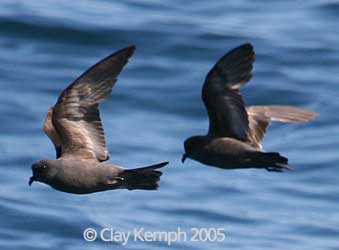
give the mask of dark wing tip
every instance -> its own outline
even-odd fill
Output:
[[[243,44],[238,46],[232,49],[227,53],[230,54],[236,51],[243,51],[249,53],[253,53],[254,55],[254,46],[250,43],[245,43]]]
[[[125,48],[122,49],[115,54],[117,54],[125,52],[126,53],[128,57],[132,56],[136,49],[136,46],[134,45],[130,45],[132,46],[129,46]]]
[[[250,43],[246,43],[241,45],[237,47],[236,47],[229,52],[231,53],[233,51],[237,51],[237,50],[241,51],[241,50],[247,53],[253,54],[254,56],[254,46]]]
[[[253,62],[254,64],[255,56],[253,45],[249,43],[245,43],[229,51],[221,57],[209,72],[206,77],[205,83],[203,89],[203,96],[205,91],[210,85],[214,86],[218,86],[219,89],[223,89],[226,88],[232,90],[237,90],[239,89],[252,78]]]
[[[167,165],[168,164],[169,164],[168,160],[167,162],[162,162],[155,165],[153,166],[156,168],[161,168]]]
[[[234,53],[237,57],[241,58],[243,57],[247,57],[249,61],[254,61],[255,57],[254,46],[250,43],[245,43],[231,50],[228,54],[232,54]]]
[[[114,52],[97,63],[90,68],[90,69],[94,68],[94,67],[104,63],[115,59],[122,60],[127,62],[129,58],[133,55],[136,48],[134,45],[130,45],[132,46],[129,46]]]
[[[140,168],[138,169],[143,169],[152,170],[161,168],[167,165],[169,162],[167,161],[168,162],[163,162],[152,165],[146,167]]]

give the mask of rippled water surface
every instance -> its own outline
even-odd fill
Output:
[[[0,5],[0,169],[0,249],[162,249],[168,246],[165,242],[129,242],[126,246],[98,241],[88,243],[82,238],[83,230],[89,227],[98,228],[111,227],[124,232],[143,227],[150,231],[171,231],[180,227],[188,232],[191,227],[225,228],[227,238],[222,242],[177,242],[170,246],[174,249],[239,249],[243,250],[284,249],[339,249],[338,166],[339,50],[339,1],[219,1],[139,0],[119,1],[27,1],[1,0]],[[27,184],[31,163],[37,159],[54,157],[54,148],[42,131],[42,122],[46,111],[56,100],[61,90],[87,68],[106,55],[132,44],[137,45],[137,51],[121,74],[110,99],[100,106],[112,162],[132,168],[167,160],[172,163],[164,171],[160,190],[153,192],[120,190],[80,196],[62,193],[38,183],[29,188]],[[242,90],[247,104],[288,104],[315,110],[321,114],[316,121],[306,124],[273,124],[265,138],[264,147],[271,151],[278,151],[287,156],[295,171],[274,173],[258,170],[241,170],[227,171],[206,167],[189,159],[183,166],[180,161],[183,150],[182,142],[189,135],[206,133],[208,121],[200,96],[201,87],[206,74],[217,59],[230,49],[247,41],[255,45],[256,57],[253,80]]]

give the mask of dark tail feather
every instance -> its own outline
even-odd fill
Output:
[[[128,170],[123,171],[119,176],[122,180],[124,187],[130,190],[138,189],[147,190],[155,190],[159,188],[158,182],[162,173],[161,171],[155,170],[163,167],[169,163],[170,162],[162,162],[162,163],[140,168]]]
[[[268,153],[264,152],[262,153],[258,153],[261,155],[257,158],[261,159],[259,161],[261,165],[261,166],[266,168],[266,170],[271,171],[281,172],[284,170],[291,170],[291,169],[288,165],[288,159],[285,157],[276,152],[270,152]]]

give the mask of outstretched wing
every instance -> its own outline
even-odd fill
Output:
[[[134,46],[119,51],[102,60],[93,66],[84,73],[68,87],[62,93],[53,109],[52,119],[52,123],[59,137],[60,135],[62,156],[68,155],[77,156],[84,158],[93,158],[99,161],[107,160],[109,157],[98,107],[99,103],[106,99],[110,95],[118,75],[135,50]]]
[[[210,71],[206,77],[202,91],[202,98],[205,104],[209,117],[209,135],[216,137],[231,137],[243,141],[247,140],[249,122],[244,103],[239,91],[240,87],[250,80],[252,76],[251,72],[253,67],[254,57],[254,52],[251,44],[245,44],[230,51],[221,58]]]
[[[296,108],[289,106],[284,106],[272,105],[270,106],[251,106],[246,108],[249,119],[249,124],[248,143],[253,146],[257,148],[262,149],[261,143],[267,127],[271,121],[286,122],[305,122],[316,118],[318,114],[315,112],[308,110]]]

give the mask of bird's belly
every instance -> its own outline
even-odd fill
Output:
[[[231,169],[249,167],[250,164],[249,159],[238,157],[234,155],[222,154],[207,154],[201,157],[195,157],[195,161],[196,160],[207,165],[226,169]]]
[[[102,178],[101,174],[98,174],[98,171],[95,171],[95,167],[91,168],[84,168],[77,171],[69,169],[63,172],[62,176],[56,176],[52,183],[49,183],[53,188],[64,192],[78,194],[88,194],[90,193],[104,191],[112,188],[106,183],[104,178]]]
[[[110,189],[107,187],[105,187],[101,185],[90,185],[86,184],[68,183],[54,183],[50,186],[57,190],[69,193],[78,194],[88,194],[96,192],[104,191]]]
[[[243,142],[230,138],[221,138],[214,141],[211,144],[204,148],[203,152],[197,155],[197,160],[203,163],[208,165],[226,169],[245,168],[252,167],[252,155],[256,150],[247,144]]]

